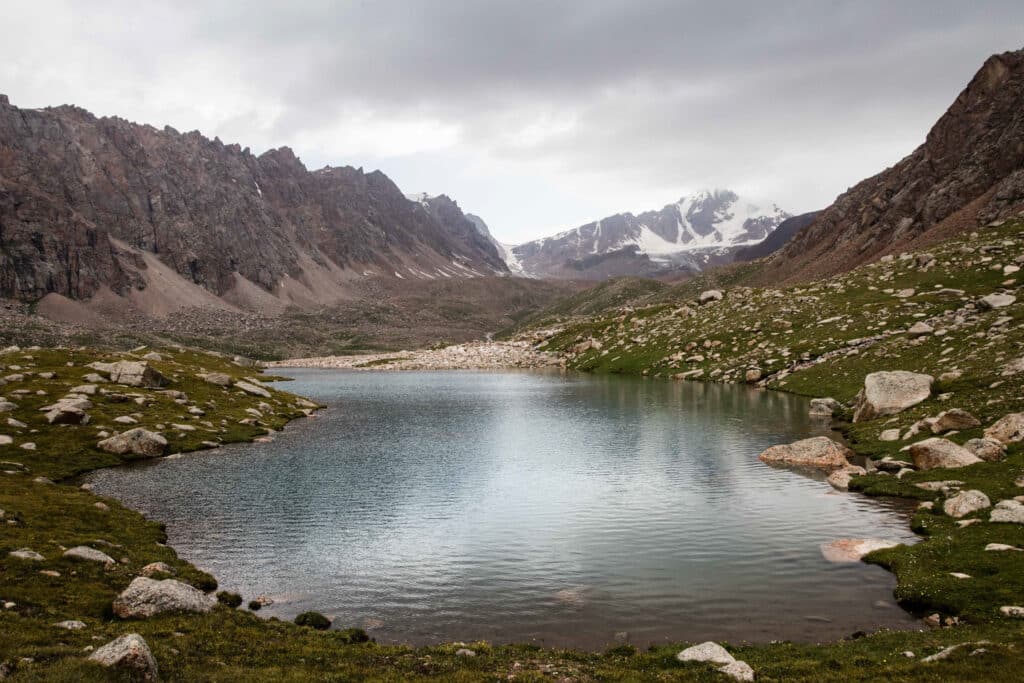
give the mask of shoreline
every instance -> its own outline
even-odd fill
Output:
[[[788,474],[811,480],[821,485],[823,491],[839,494],[849,493],[860,496],[864,499],[880,502],[899,501],[905,504],[896,512],[909,529],[914,512],[909,507],[914,501],[899,496],[876,497],[857,492],[837,490],[829,486],[824,476],[810,476],[813,472],[791,467],[777,467],[772,468],[783,470]],[[600,645],[569,645],[565,644],[551,645],[542,640],[496,640],[495,644],[503,646],[517,646],[524,645],[567,650],[595,654],[603,651],[612,644],[611,640]],[[922,628],[918,616],[899,605],[893,606],[913,620],[902,626],[883,625],[877,626],[873,624],[865,627],[875,632],[913,632]],[[411,641],[397,637],[384,639],[383,642],[391,646],[420,648],[425,647],[441,647],[453,641],[449,640],[421,640]],[[738,637],[737,642],[755,646],[766,646],[778,639],[778,633],[773,634],[766,633],[753,637]],[[674,644],[681,641],[676,638],[661,636],[644,641],[633,642],[629,644],[642,647]],[[835,635],[836,640],[817,640],[811,637],[789,637],[788,641],[807,645],[837,642],[840,635]],[[255,615],[261,618],[281,618],[290,621],[295,615],[287,611],[283,613],[268,614],[266,609]],[[131,467],[137,464],[152,464],[168,456],[120,464],[112,467]],[[251,442],[235,442],[224,446],[251,447],[260,442],[258,438]],[[479,368],[448,368],[440,369],[434,368],[439,372],[473,371]],[[629,379],[653,379],[657,381],[680,381],[664,378],[635,377]],[[528,370],[541,371],[545,368],[506,368],[506,370]],[[897,577],[890,571],[886,570],[888,575],[893,578],[893,589],[898,584]],[[204,453],[212,456],[211,449],[201,449],[190,453]],[[368,372],[385,371],[378,368],[373,367],[363,369]],[[794,396],[798,395],[788,391],[767,389]],[[312,368],[329,370],[338,369],[330,366]],[[321,409],[328,409],[330,405],[321,405]],[[293,592],[298,590],[301,586],[285,592]],[[829,431],[836,435],[835,430],[830,426]],[[285,366],[305,368],[310,366]],[[155,521],[162,522],[157,518],[151,518]],[[738,383],[728,383],[739,387]],[[579,373],[584,376],[592,373]],[[834,540],[843,540],[837,536]],[[87,476],[87,472],[79,477]],[[273,613],[278,610],[268,610]]]
[[[347,356],[329,356],[289,359],[264,363],[265,368],[313,368],[373,371],[464,370],[542,369],[556,369],[566,367],[562,355],[536,350],[531,343],[523,341],[503,342],[472,342],[447,346],[435,349],[358,354]]]
[[[418,662],[415,667],[423,667],[425,662],[439,660],[451,662],[451,672],[465,670],[464,659],[454,654],[459,644],[439,644],[427,646],[389,645],[370,646],[353,644],[352,631],[333,630],[322,633],[280,622],[274,618],[264,619],[244,610],[228,610],[218,608],[208,615],[187,615],[171,618],[154,619],[152,627],[146,622],[93,621],[91,617],[84,637],[62,637],[79,643],[78,648],[98,631],[116,634],[127,628],[151,635],[150,642],[162,663],[183,655],[185,644],[180,642],[173,650],[155,634],[165,630],[171,622],[177,631],[187,634],[201,624],[209,624],[216,632],[205,630],[204,640],[221,643],[216,647],[231,651],[230,643],[239,639],[255,643],[275,634],[286,639],[288,650],[309,647],[321,648],[324,637],[337,644],[336,656],[340,661],[363,662],[373,671],[383,664],[378,658],[383,656],[389,661],[400,652]],[[776,643],[732,644],[729,649],[741,656],[760,672],[770,673],[773,669],[786,678],[797,680],[795,661],[811,656],[816,661],[820,658],[858,656],[849,653],[886,651],[889,647],[936,648],[959,643],[966,637],[1004,637],[1006,627],[987,626],[983,624],[952,629],[891,631],[885,628],[857,641],[834,640],[823,643],[783,644]],[[578,649],[562,650],[522,643],[499,645],[477,642],[469,645],[485,658],[479,662],[491,662],[501,670],[515,673],[522,662],[541,671],[556,666],[561,669],[582,667],[589,671],[612,665],[621,669],[625,676],[636,675],[638,665],[649,671],[652,665],[662,670],[679,666],[672,655],[679,645],[671,643],[653,646],[648,654],[641,654],[631,645],[615,646],[603,653]],[[73,501],[81,500],[75,509],[86,510],[100,504],[106,505],[124,521],[116,526],[117,533],[142,534],[156,541],[156,547],[145,553],[157,553],[177,567],[177,577],[215,590],[215,579],[177,556],[173,549],[166,546],[166,533],[158,521],[147,520],[140,514],[109,499],[104,499],[88,491],[60,484],[53,492]],[[84,659],[73,651],[66,651],[61,661],[84,672],[82,679],[93,680],[87,673],[93,671]],[[28,638],[30,642],[49,642],[52,637],[52,627],[40,626],[27,632],[18,631],[21,640]],[[235,666],[260,666],[250,649],[246,654],[236,655]],[[321,670],[304,659],[287,664],[314,676]],[[57,479],[64,483],[71,477],[117,463],[98,463]],[[132,573],[125,575],[119,567],[114,576],[100,579],[104,583],[114,578],[116,585],[127,581]],[[204,671],[209,664],[199,655],[190,655],[199,658],[191,660],[192,671]],[[0,616],[0,632],[10,623],[11,611],[1,611]],[[63,516],[74,523],[92,513],[72,513],[68,510]],[[0,479],[0,502],[5,491],[1,484],[11,485],[14,479]],[[45,490],[22,478],[28,486],[27,491]],[[145,555],[136,543],[125,548],[133,548],[132,554]],[[409,678],[421,675],[422,669],[405,671]],[[820,678],[820,670],[805,672],[812,679]],[[4,658],[2,648],[15,646],[8,638],[9,643],[0,646],[0,659]],[[302,416],[297,414],[283,421],[281,427]],[[900,574],[884,564],[896,577],[898,589],[901,579]],[[44,605],[49,598],[48,592],[38,598]],[[186,673],[171,678],[186,680],[190,678]],[[252,439],[238,438],[228,443],[237,443]],[[95,537],[98,532],[88,531],[86,538]],[[608,660],[608,652],[616,652],[615,659]],[[194,651],[201,652],[209,648],[208,644]],[[30,662],[20,666],[32,668],[36,665]],[[5,503],[1,506],[10,509],[15,506]],[[62,573],[65,569],[64,565],[58,565]],[[33,521],[26,515],[26,521]]]

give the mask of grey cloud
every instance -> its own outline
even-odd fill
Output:
[[[0,77],[44,104],[72,101],[104,112],[144,116],[153,124],[206,125],[208,133],[255,147],[292,144],[307,162],[379,165],[410,190],[446,191],[493,222],[499,235],[523,239],[560,226],[551,221],[584,221],[665,193],[662,201],[709,184],[737,184],[764,189],[793,211],[817,208],[864,175],[876,172],[913,148],[989,53],[1022,47],[1024,4],[1015,1],[953,2],[947,0],[820,2],[550,1],[429,0],[402,2],[350,2],[107,4],[101,14],[92,3],[18,9],[29,30],[0,48]],[[413,153],[359,150],[360,130],[368,118],[375,124],[364,135],[381,135],[389,122],[424,121],[458,131],[448,148],[430,152],[438,167],[431,173]],[[553,188],[528,214],[514,195],[539,181]],[[48,49],[32,46],[35,31],[53,33]],[[500,190],[480,191],[487,174],[504,182]],[[473,183],[457,164],[474,164]],[[165,102],[167,93],[182,93],[186,101]]]

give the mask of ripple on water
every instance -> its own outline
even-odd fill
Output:
[[[251,597],[265,593],[276,601],[260,613],[288,617],[312,608],[337,617],[339,625],[371,624],[377,639],[410,642],[447,640],[542,641],[552,645],[601,647],[625,630],[636,644],[666,640],[723,638],[757,640],[839,638],[857,629],[912,626],[912,618],[891,606],[893,577],[875,566],[830,564],[821,557],[819,544],[845,536],[911,540],[905,507],[832,491],[825,483],[763,465],[756,457],[767,446],[822,432],[807,416],[804,399],[742,387],[533,373],[358,373],[288,370],[297,379],[287,388],[329,405],[316,419],[295,423],[269,443],[228,447],[212,452],[99,472],[90,477],[97,489],[167,522],[170,540],[185,557],[216,574],[223,587]]]

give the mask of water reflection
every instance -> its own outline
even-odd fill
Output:
[[[293,425],[268,444],[244,446],[94,474],[96,487],[167,522],[172,543],[187,557],[216,574],[224,587],[251,596],[263,593],[287,598],[266,611],[284,617],[312,608],[332,615],[343,625],[370,625],[378,639],[411,642],[485,638],[497,641],[539,640],[554,645],[600,647],[624,630],[636,644],[669,639],[814,639],[843,636],[854,630],[913,623],[901,610],[874,606],[881,599],[891,604],[892,577],[876,567],[830,565],[821,558],[817,544],[846,535],[912,539],[901,511],[762,464],[755,457],[768,445],[820,433],[823,425],[808,420],[805,400],[750,388],[627,378],[525,373],[354,373],[296,370],[290,389],[330,404],[317,418]]]

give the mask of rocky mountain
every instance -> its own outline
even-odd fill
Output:
[[[747,201],[728,189],[701,192],[655,211],[617,214],[549,237],[512,247],[508,262],[510,267],[536,277],[599,279],[621,275],[640,275],[651,276],[675,272],[698,271],[708,265],[729,261],[735,248],[760,242],[790,215],[774,204]]]
[[[170,296],[169,292],[200,302],[206,297],[258,307],[269,300],[315,304],[344,297],[347,284],[354,279],[377,276],[417,279],[456,278],[508,272],[496,249],[478,233],[452,202],[428,206],[407,200],[387,175],[349,167],[327,167],[310,172],[287,146],[256,156],[246,148],[167,127],[160,129],[115,118],[98,118],[77,106],[19,110],[0,94],[0,297],[32,301],[54,294],[78,300],[109,293],[137,301]]]
[[[760,284],[808,280],[839,273],[888,253],[925,246],[1024,210],[1024,50],[991,56],[931,130],[922,145],[892,167],[861,182],[843,194],[769,261],[756,279]]]
[[[433,196],[422,193],[414,196],[416,201],[451,235],[457,238],[460,242],[485,255],[492,261],[497,260],[504,263],[504,259],[500,245],[492,238],[484,221],[477,216],[470,214],[464,214],[456,202],[444,194]]]
[[[801,230],[811,224],[820,212],[815,211],[790,217],[780,223],[777,228],[759,243],[738,249],[734,255],[735,261],[749,261],[768,256],[782,248],[788,242]]]

